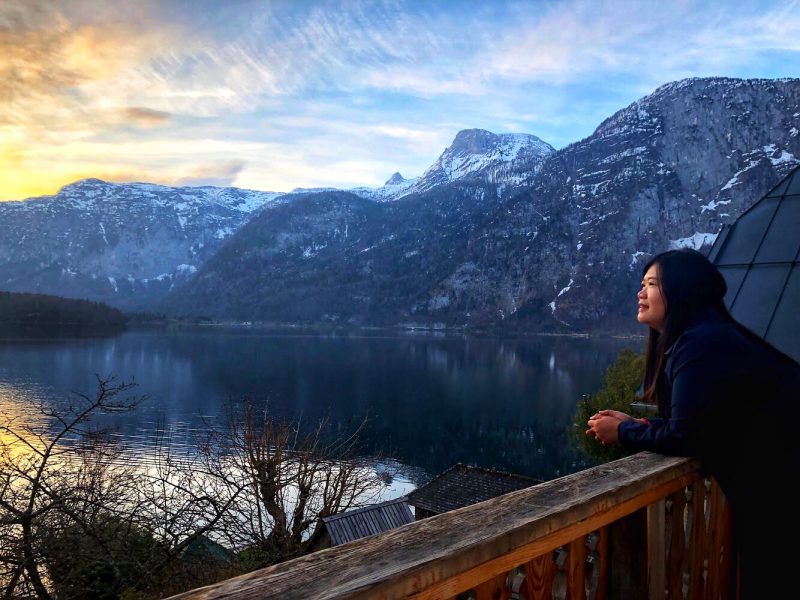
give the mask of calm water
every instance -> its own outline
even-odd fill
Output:
[[[417,335],[390,337],[328,336],[277,336],[245,331],[201,330],[193,331],[133,331],[108,339],[0,340],[0,409],[34,418],[29,408],[34,401],[55,402],[65,399],[71,390],[91,394],[95,388],[94,374],[113,374],[138,382],[137,392],[151,396],[135,413],[115,416],[114,424],[122,441],[145,452],[159,423],[173,430],[173,444],[192,446],[195,431],[225,418],[227,403],[248,397],[257,402],[266,402],[274,413],[308,422],[327,416],[335,426],[346,428],[366,415],[371,419],[364,440],[368,447],[387,451],[407,467],[412,484],[436,474],[459,461],[547,479],[583,468],[580,458],[570,448],[565,432],[581,395],[596,391],[608,366],[622,347],[641,348],[640,340],[543,337],[507,340]]]

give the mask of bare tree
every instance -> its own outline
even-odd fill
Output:
[[[133,382],[120,382],[113,378],[98,378],[98,391],[94,397],[75,393],[72,403],[62,411],[43,406],[38,408],[48,421],[39,427],[11,417],[0,424],[0,578],[4,598],[19,597],[51,598],[45,569],[44,542],[66,518],[85,525],[101,506],[117,506],[125,501],[126,485],[116,485],[127,480],[129,474],[124,470],[110,471],[108,458],[113,449],[106,436],[87,425],[94,413],[132,410],[143,398],[129,395],[134,386]]]
[[[319,529],[321,518],[373,502],[385,485],[384,480],[369,462],[359,456],[359,441],[367,420],[345,435],[326,435],[327,421],[323,420],[305,433],[298,424],[276,418],[267,411],[257,415],[252,405],[247,404],[242,420],[232,419],[224,442],[210,444],[210,448],[228,448],[229,471],[241,474],[248,488],[241,496],[226,528],[230,545],[247,550],[244,555],[253,559],[249,567],[254,568],[292,558],[308,551]]]
[[[160,553],[156,556],[148,571],[151,585],[158,585],[161,595],[181,592],[189,588],[212,583],[221,577],[238,574],[236,565],[193,565],[176,560],[195,542],[205,539],[227,542],[227,530],[248,487],[242,475],[231,468],[227,453],[221,448],[210,448],[207,441],[195,452],[179,455],[175,453],[170,439],[166,436],[161,438],[152,454],[153,462],[143,469],[140,476],[141,484],[138,491],[138,517],[148,526],[159,541]]]
[[[143,597],[161,597],[307,552],[323,517],[372,501],[385,483],[379,473],[358,456],[358,443],[364,422],[348,435],[326,435],[327,422],[323,421],[304,433],[298,425],[273,418],[267,411],[259,415],[248,405],[242,419],[231,419],[228,429],[211,431],[194,452],[177,454],[168,436],[163,435],[144,461],[137,460],[103,430],[92,426],[93,415],[133,410],[144,398],[133,395],[134,383],[98,377],[96,395],[75,394],[72,403],[62,409],[39,406],[46,423],[38,425],[8,416],[0,422],[0,597],[5,598],[117,598],[127,589]],[[187,558],[195,547],[217,547],[225,546],[229,564]]]
[[[160,595],[167,585],[165,581],[183,569],[176,567],[184,551],[194,542],[218,527],[244,487],[204,455],[175,457],[168,439],[163,437],[144,466],[111,439],[107,431],[92,426],[91,418],[100,414],[133,410],[145,398],[131,394],[136,384],[98,376],[96,396],[75,393],[70,404],[62,409],[45,406],[38,407],[46,422],[37,426],[11,417],[0,423],[0,584],[3,597],[48,599],[52,597],[115,598],[127,587]],[[214,569],[206,566],[201,577],[184,581],[186,588],[214,581]]]

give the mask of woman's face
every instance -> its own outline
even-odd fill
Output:
[[[663,333],[666,310],[666,305],[661,290],[659,278],[659,270],[657,265],[653,264],[646,272],[641,283],[641,289],[637,295],[638,301],[638,310],[637,319],[639,322],[659,331]]]

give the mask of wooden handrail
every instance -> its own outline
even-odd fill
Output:
[[[645,590],[649,584],[651,597],[664,597],[663,590],[670,585],[667,561],[684,564],[688,556],[703,562],[701,555],[674,551],[667,557],[664,548],[664,499],[683,496],[688,485],[704,489],[699,461],[690,458],[670,457],[645,452],[423,520],[384,533],[305,556],[172,597],[172,599],[251,599],[258,598],[331,600],[365,598],[391,599],[402,598],[426,599],[455,597],[463,592],[497,585],[512,589],[509,572],[525,564],[531,579],[540,559],[561,548],[573,549],[568,565],[559,567],[571,571],[564,598],[585,598],[584,571],[588,551],[585,536],[624,521],[630,515],[648,515],[641,522],[644,531],[651,528],[650,543],[631,550],[634,562],[643,554]],[[668,521],[665,528],[685,531],[685,501],[678,519]],[[702,519],[711,502],[704,497],[694,509]],[[619,530],[615,548],[634,539]],[[550,586],[558,575],[553,565],[545,565],[550,575]],[[616,551],[615,564],[625,563],[624,552]],[[493,595],[478,591],[470,596],[479,599]],[[693,581],[700,578],[700,566],[692,570]],[[726,524],[719,520],[718,536]],[[526,597],[540,597],[530,590]],[[549,589],[540,596],[551,598]],[[608,544],[608,535],[603,535],[603,544]],[[494,597],[512,597],[504,592]]]

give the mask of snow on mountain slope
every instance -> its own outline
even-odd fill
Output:
[[[255,213],[270,203],[280,202],[282,194],[230,188],[202,187],[171,187],[144,183],[114,184],[91,178],[65,186],[56,195],[0,204],[0,290],[37,292],[103,301],[124,309],[142,309],[169,290],[174,283],[191,275],[232,235]]]

